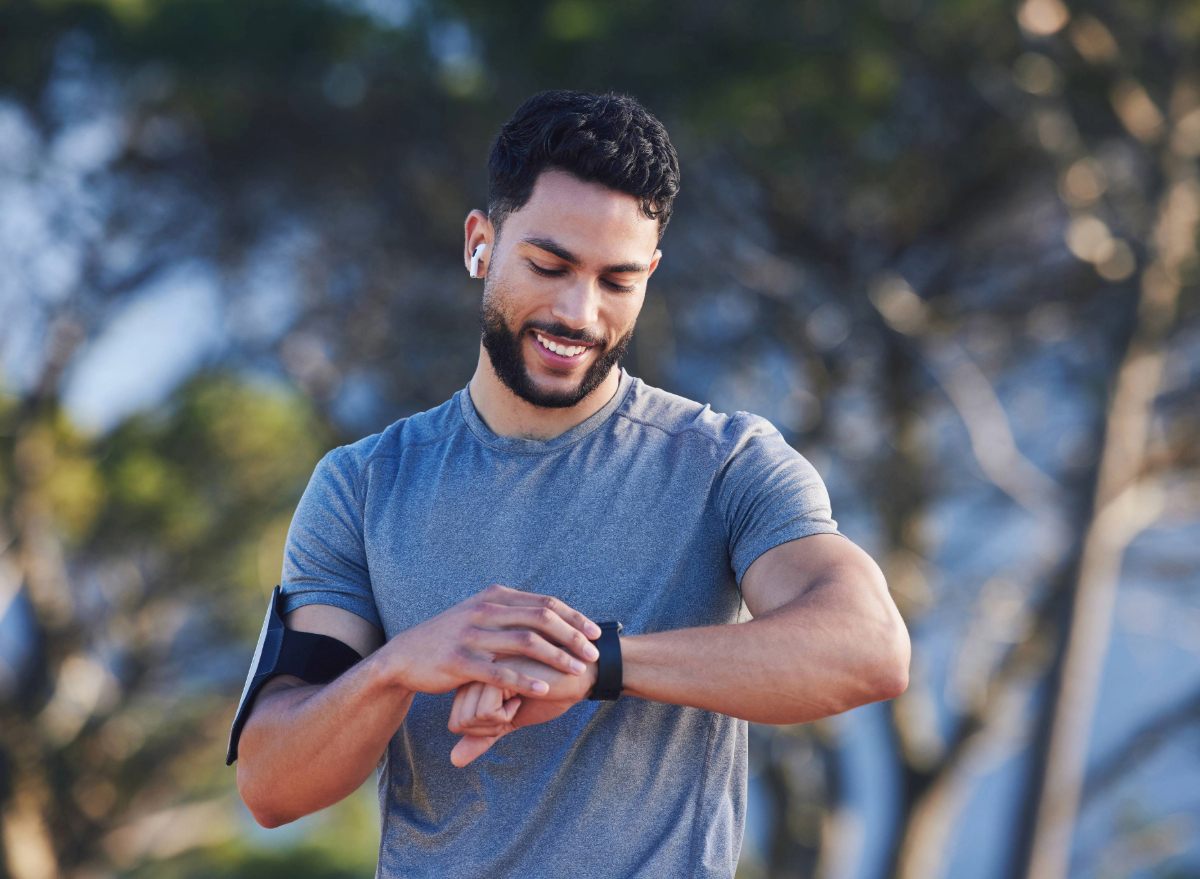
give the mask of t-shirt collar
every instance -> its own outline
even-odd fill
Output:
[[[603,407],[583,421],[563,433],[548,440],[538,440],[515,437],[498,436],[491,431],[478,415],[470,396],[469,385],[456,392],[459,402],[459,409],[468,428],[479,441],[497,450],[520,454],[543,454],[552,452],[575,443],[598,428],[619,408],[633,383],[634,379],[623,367],[619,366],[620,378],[618,388],[611,398]]]

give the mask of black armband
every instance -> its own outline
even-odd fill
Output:
[[[264,623],[233,723],[227,750],[226,766],[237,760],[238,741],[254,698],[264,683],[272,677],[282,674],[293,675],[311,684],[326,683],[334,679],[362,659],[359,653],[341,641],[329,636],[292,630],[285,627],[279,610],[281,591],[278,585],[273,589]]]

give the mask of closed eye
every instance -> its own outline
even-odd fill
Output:
[[[565,274],[566,270],[550,270],[542,267],[532,261],[528,261],[528,265],[536,274],[547,277],[559,277]],[[611,289],[618,292],[630,292],[634,290],[636,285],[621,285],[607,279],[602,279],[602,282]]]
[[[565,270],[548,270],[541,267],[529,260],[529,267],[537,274],[548,277],[558,277],[565,274]]]

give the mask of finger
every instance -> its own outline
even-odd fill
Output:
[[[483,716],[483,699],[487,699],[486,694],[481,700],[480,713],[471,721],[462,723],[451,731],[461,735],[475,735],[479,736],[494,735],[510,732],[515,728],[511,722],[515,717],[522,703],[521,697],[514,697],[506,699],[497,708],[494,714]],[[503,691],[496,689],[498,693]]]
[[[509,606],[528,606],[546,608],[559,616],[590,639],[598,638],[601,633],[598,625],[585,615],[558,599],[551,596],[517,590],[495,584],[482,593],[484,600]]]
[[[469,685],[463,700],[460,722],[465,725],[469,724],[477,718],[481,695],[490,687],[476,681]]]
[[[448,726],[449,730],[458,734],[464,734],[467,730],[464,725],[470,717],[466,712],[466,708],[473,689],[481,688],[485,685],[473,681],[460,687],[456,691]]]
[[[451,763],[460,768],[465,766],[487,751],[500,736],[463,736],[451,751]]]
[[[513,727],[509,724],[497,723],[487,723],[476,721],[474,723],[463,725],[451,731],[459,735],[467,735],[479,737],[498,736],[512,731]]]
[[[491,684],[529,696],[544,697],[549,691],[548,682],[516,671],[498,663],[476,659],[468,668],[468,675],[476,681]]]
[[[560,648],[552,644],[537,632],[527,629],[477,629],[472,646],[479,650],[487,651],[493,654],[514,654],[526,656],[567,674],[582,675],[585,670],[584,664]]]
[[[502,711],[505,722],[511,722],[519,709],[522,701],[518,695],[505,700],[502,707]]]
[[[598,650],[583,632],[554,610],[545,606],[531,605],[515,606],[491,603],[486,603],[479,608],[478,625],[488,628],[520,627],[537,631],[586,662],[595,661],[598,657]]]
[[[480,695],[476,709],[475,716],[480,722],[501,722],[505,719],[503,715],[504,691],[500,688],[491,685],[483,686],[483,690]]]
[[[522,703],[521,697],[512,697],[498,704],[494,712],[483,715],[483,700],[487,698],[486,693],[481,702],[480,710],[473,719],[462,718],[456,715],[449,726],[450,731],[459,735],[471,735],[482,736],[504,734],[515,728],[511,723]],[[503,692],[498,689],[489,687],[498,693]]]
[[[465,697],[466,689],[466,685],[456,690],[447,726],[450,731],[460,735],[461,729],[460,720],[462,703]]]

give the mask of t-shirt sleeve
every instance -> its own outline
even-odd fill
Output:
[[[283,614],[309,604],[328,604],[351,611],[382,629],[374,599],[365,551],[362,504],[359,491],[360,480],[352,453],[345,447],[338,447],[326,454],[317,465],[293,516],[286,541],[281,588]]]
[[[763,552],[790,540],[821,533],[840,534],[832,514],[830,499],[823,481],[811,463],[787,443],[778,430],[762,417],[739,411],[731,420],[732,446],[718,477],[717,496],[726,524],[731,562],[739,587],[746,570]]]

